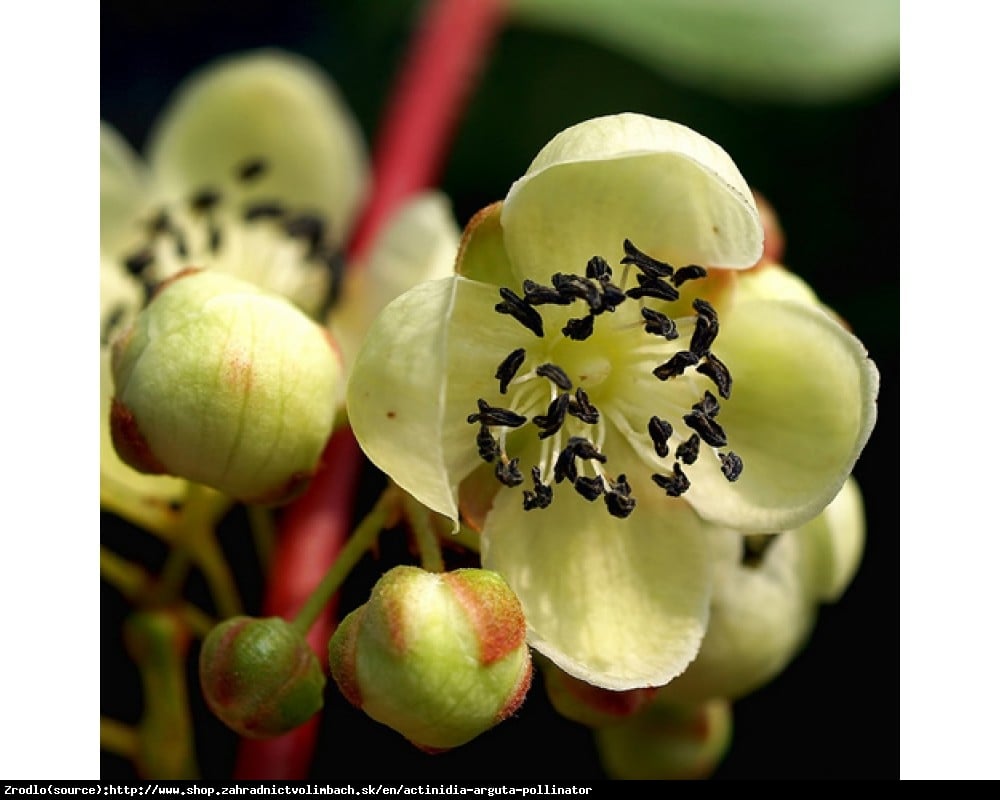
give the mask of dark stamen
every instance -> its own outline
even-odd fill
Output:
[[[173,228],[170,232],[174,241],[174,247],[176,256],[180,259],[186,259],[189,253],[185,237],[184,236],[180,229]]]
[[[566,298],[582,299],[587,302],[592,312],[600,311],[602,304],[600,294],[596,285],[591,281],[577,275],[557,273],[552,278],[552,284],[560,295]]]
[[[720,405],[717,399],[708,391],[706,391],[701,401],[692,406],[692,410],[702,413],[710,418],[715,418],[718,414],[720,410]]]
[[[221,200],[221,193],[211,187],[206,187],[199,190],[191,197],[190,202],[191,209],[197,213],[202,213],[210,210],[218,205]]]
[[[222,232],[221,228],[213,223],[209,223],[208,228],[208,246],[210,253],[217,254],[221,248],[222,240]]]
[[[590,403],[588,395],[582,388],[578,387],[575,393],[575,399],[571,399],[567,408],[567,412],[588,424],[596,424],[599,420],[599,413],[597,408]]]
[[[566,449],[572,451],[575,456],[584,460],[596,460],[601,463],[607,463],[607,456],[599,452],[593,443],[584,437],[574,436],[568,440]]]
[[[721,447],[727,445],[727,439],[723,428],[714,420],[708,417],[699,411],[695,411],[692,413],[688,414],[683,417],[684,422],[690,427],[695,430],[708,445],[714,447]]]
[[[246,161],[239,165],[236,170],[237,179],[242,182],[249,182],[259,177],[265,173],[267,169],[267,162],[261,158],[253,158]]]
[[[499,388],[501,394],[505,394],[510,382],[515,376],[518,370],[525,360],[526,352],[524,348],[518,348],[508,355],[499,366],[496,371],[495,376],[500,381]]]
[[[169,216],[166,210],[160,210],[148,223],[147,227],[150,235],[154,237],[161,234],[170,232],[173,227]]]
[[[679,497],[690,488],[690,482],[679,466],[676,462],[673,466],[673,475],[668,475],[652,474],[652,479],[660,488],[664,489],[667,495],[673,497]]]
[[[539,466],[533,466],[531,471],[534,487],[534,491],[523,491],[524,499],[523,504],[524,510],[528,511],[537,508],[545,508],[551,504],[553,493],[551,487],[544,484],[541,479],[541,472]]]
[[[732,386],[732,379],[727,367],[714,354],[708,353],[705,357],[705,361],[697,367],[696,371],[708,377],[716,385],[722,398],[729,399],[731,394]]]
[[[514,458],[505,463],[503,460],[497,462],[494,473],[498,481],[509,487],[513,487],[522,483],[524,479],[518,467],[519,458]]]
[[[261,201],[249,204],[245,207],[243,215],[246,222],[268,219],[279,219],[284,216],[285,210],[279,203],[272,201]]]
[[[602,279],[600,286],[601,288],[601,305],[597,312],[600,313],[605,311],[612,312],[622,303],[628,298],[627,293],[614,284]]]
[[[490,406],[482,399],[478,399],[477,404],[480,412],[468,415],[467,420],[470,424],[475,423],[491,426],[503,426],[514,428],[521,426],[527,421],[526,417],[506,409]]]
[[[667,301],[676,301],[679,297],[679,293],[675,287],[667,283],[659,277],[643,275],[636,276],[640,285],[627,290],[627,296],[636,299],[644,297],[650,297]]]
[[[699,453],[700,440],[697,434],[692,434],[687,440],[677,447],[676,452],[676,457],[685,464],[690,465],[696,461]]]
[[[668,340],[676,340],[679,336],[675,323],[671,318],[664,314],[647,307],[641,307],[641,313],[646,321],[644,329],[647,333],[662,336]]]
[[[563,335],[575,341],[581,341],[585,340],[593,333],[594,327],[594,316],[589,313],[586,317],[570,319],[562,329]]]
[[[569,394],[560,394],[549,405],[545,415],[538,415],[532,418],[532,423],[540,428],[539,439],[543,439],[553,435],[560,430],[565,418],[569,400]]]
[[[721,469],[726,478],[731,482],[737,481],[743,469],[743,463],[741,458],[736,453],[731,452],[720,455]]]
[[[679,287],[688,280],[699,279],[707,277],[708,272],[704,267],[696,265],[688,265],[678,269],[670,280],[675,286]]]
[[[499,291],[504,302],[496,304],[494,308],[499,313],[510,315],[540,338],[544,337],[543,322],[540,314],[523,299],[511,290],[502,286]]]
[[[576,456],[572,448],[568,447],[561,451],[557,459],[554,471],[554,479],[556,483],[560,483],[565,479],[574,483],[578,475],[575,460]]]
[[[527,279],[523,280],[523,288],[525,296],[525,300],[531,305],[555,304],[556,305],[570,305],[573,301],[573,297],[565,297],[558,292],[555,288],[539,284]]]
[[[683,350],[677,352],[665,363],[659,366],[653,370],[653,374],[661,380],[666,380],[681,375],[687,367],[694,365],[699,361],[699,357],[689,351]]]
[[[306,259],[312,259],[318,254],[325,235],[325,221],[314,214],[306,213],[301,213],[285,221],[284,230],[291,238],[300,238],[306,241],[308,247]]]
[[[124,265],[128,272],[137,276],[156,260],[151,249],[145,248],[129,256],[124,259]]]
[[[658,277],[666,277],[672,275],[673,267],[665,262],[658,261],[638,250],[630,240],[624,239],[623,248],[626,254],[620,263],[625,264],[633,264],[646,275]]]
[[[634,509],[636,505],[635,499],[630,497],[631,489],[624,474],[620,474],[616,481],[605,491],[604,500],[609,513],[613,516],[619,518],[626,518]]]
[[[586,269],[586,277],[602,281],[610,280],[612,276],[612,271],[610,266],[606,260],[600,256],[594,256],[588,261]]]
[[[549,379],[560,389],[568,392],[572,387],[572,382],[564,370],[557,365],[551,363],[547,363],[536,368],[536,374]]]
[[[581,476],[576,478],[573,484],[575,490],[582,496],[589,501],[593,501],[604,492],[604,486],[603,481],[599,476],[591,477]]]
[[[476,441],[480,457],[489,464],[496,458],[501,455],[501,449],[498,442],[492,435],[486,425],[481,425]]]
[[[690,350],[700,356],[707,355],[711,346],[718,334],[720,328],[717,314],[714,309],[707,301],[696,299],[693,304],[698,314],[694,332],[691,337]]]
[[[663,420],[657,416],[652,416],[649,420],[647,429],[654,446],[655,451],[659,457],[664,458],[669,454],[669,448],[668,441],[673,432],[672,427],[669,422]]]

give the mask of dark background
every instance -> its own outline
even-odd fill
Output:
[[[589,117],[629,110],[677,120],[719,142],[732,156],[748,181],[776,206],[787,236],[786,262],[852,325],[881,371],[880,420],[855,472],[867,500],[868,544],[859,574],[838,605],[823,608],[811,644],[774,682],[735,705],[735,742],[716,774],[718,778],[898,778],[897,654],[899,533],[899,89],[898,82],[836,104],[808,107],[714,95],[668,80],[627,57],[581,40],[511,25],[501,34],[460,125],[439,186],[451,197],[460,224],[485,204],[502,198],[543,144],[559,130]],[[262,46],[280,46],[306,55],[330,71],[371,142],[415,17],[415,1],[269,2],[143,4],[105,1],[101,5],[101,116],[140,149],[155,116],[174,87],[195,68],[222,54]],[[318,778],[515,779],[582,781],[603,777],[588,731],[553,714],[538,680],[518,716],[456,751],[430,758],[346,704],[331,684],[313,776]],[[121,649],[120,629],[127,608],[116,591],[101,582],[101,707],[104,714],[134,722],[141,697],[138,678]],[[236,739],[207,713],[194,690],[200,764],[205,778],[226,778],[231,771]],[[153,564],[163,555],[151,538],[102,514],[102,539],[124,555]],[[233,512],[221,537],[238,568],[246,598],[259,596],[261,580],[246,549],[240,512]],[[363,601],[375,573],[362,568],[345,589],[342,603],[347,608]],[[132,776],[128,762],[102,754],[101,778]],[[364,497],[378,490],[373,473]]]

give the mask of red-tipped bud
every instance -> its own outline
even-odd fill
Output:
[[[330,665],[333,676],[346,698],[374,719],[396,730],[421,749],[435,753],[462,745],[511,715],[521,706],[531,681],[531,660],[525,640],[526,624],[518,599],[498,574],[482,569],[465,569],[443,574],[429,573],[414,567],[399,566],[384,574],[374,587],[369,601],[345,618],[330,641]]]
[[[569,675],[544,658],[539,656],[539,663],[548,697],[555,710],[566,718],[593,728],[619,723],[638,713],[649,704],[658,691],[656,686],[623,691],[614,691],[593,685]]]
[[[286,621],[277,617],[262,619],[235,617],[216,626],[205,639],[200,654],[199,669],[202,691],[209,706],[215,715],[234,731],[248,738],[270,738],[286,732],[304,723],[322,707],[325,676],[318,659],[302,635]]]

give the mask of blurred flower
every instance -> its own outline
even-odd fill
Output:
[[[694,659],[705,632],[711,591],[711,558],[705,531],[711,524],[745,532],[789,530],[816,516],[842,487],[874,425],[878,375],[862,344],[816,305],[739,292],[734,271],[756,264],[763,250],[761,224],[748,187],[728,155],[712,142],[675,123],[628,114],[591,120],[561,132],[543,149],[503,201],[479,213],[465,231],[455,276],[419,285],[388,305],[369,331],[348,384],[348,414],[360,445],[375,463],[428,507],[457,521],[460,506],[473,523],[482,515],[482,565],[503,575],[525,607],[529,643],[567,673],[598,686],[619,690],[667,684]]]

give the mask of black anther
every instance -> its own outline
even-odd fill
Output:
[[[727,439],[723,428],[714,420],[705,415],[699,411],[695,411],[683,417],[684,422],[699,434],[704,441],[710,446],[715,447],[721,447],[727,445]]]
[[[641,308],[641,313],[645,320],[644,330],[648,333],[656,335],[662,336],[668,340],[676,340],[679,336],[675,322],[668,316],[645,306]]]
[[[737,481],[743,469],[743,463],[741,458],[736,453],[730,452],[720,455],[721,465],[721,469],[726,478],[731,482]]]
[[[569,377],[561,367],[552,363],[546,363],[536,368],[536,374],[542,377],[546,377],[560,389],[568,392],[572,387],[572,383]]]
[[[602,306],[600,293],[596,285],[591,281],[577,275],[557,273],[552,276],[552,284],[561,296],[568,298],[582,299],[586,301],[592,312],[599,311]]]
[[[532,305],[554,304],[557,305],[570,305],[573,301],[573,297],[564,297],[553,287],[542,285],[528,279],[523,280],[523,288],[526,302]]]
[[[600,256],[594,256],[588,261],[586,269],[586,277],[602,281],[610,280],[612,276],[612,271],[610,266],[606,260]]]
[[[688,265],[678,269],[671,278],[671,282],[678,287],[689,280],[705,278],[709,273],[704,267],[697,265]]]
[[[476,439],[478,451],[481,458],[488,463],[493,462],[497,457],[501,455],[501,449],[498,442],[492,435],[486,425],[481,425],[480,429],[477,435]]]
[[[538,415],[532,418],[532,423],[539,427],[538,439],[543,439],[553,435],[559,431],[564,421],[568,406],[569,394],[562,393],[550,402],[545,415]]]
[[[514,458],[506,462],[502,460],[498,461],[494,470],[494,474],[498,481],[509,487],[513,487],[522,483],[524,479],[518,467],[519,458]]]
[[[544,337],[543,323],[541,315],[523,299],[511,290],[505,287],[500,287],[499,292],[504,301],[493,306],[497,312],[510,315],[540,338]]]
[[[716,386],[722,398],[729,399],[731,394],[732,386],[732,378],[727,368],[722,361],[717,358],[713,353],[706,354],[704,362],[697,367],[696,371],[708,377]]]
[[[509,354],[498,367],[494,376],[499,380],[499,389],[501,394],[505,394],[511,381],[515,376],[518,370],[525,360],[526,352],[524,348],[518,348]]]
[[[567,447],[561,451],[557,459],[554,469],[554,479],[556,483],[560,483],[565,479],[574,482],[578,474],[575,461],[576,456],[572,448]]]
[[[312,213],[300,213],[286,220],[283,226],[287,235],[293,238],[303,239],[307,244],[307,259],[313,259],[319,252],[325,236],[326,225],[323,219]]]
[[[575,398],[571,398],[566,412],[589,424],[596,424],[599,420],[599,412],[597,408],[590,403],[589,398],[585,391],[579,386],[575,393]]]
[[[664,489],[667,495],[673,497],[679,497],[690,488],[690,481],[681,469],[679,464],[675,463],[673,466],[673,475],[652,474],[652,479],[660,488]]]
[[[543,483],[541,479],[541,472],[539,466],[533,466],[531,471],[534,487],[533,491],[523,491],[524,499],[523,506],[526,511],[536,508],[544,508],[550,505],[553,496],[553,492],[551,487]]]
[[[627,296],[636,299],[644,297],[650,297],[667,301],[673,301],[679,299],[679,293],[677,289],[659,277],[648,275],[637,275],[639,285],[626,291]]]
[[[612,312],[622,303],[628,298],[627,293],[614,284],[608,281],[602,280],[600,284],[600,296],[601,304],[596,313],[600,313],[605,311]]]
[[[137,276],[147,267],[156,260],[151,249],[145,248],[127,256],[124,260],[124,265],[128,272]]]
[[[584,460],[595,460],[601,463],[607,463],[607,456],[599,452],[594,444],[589,440],[584,437],[574,436],[568,440],[566,449],[572,451],[575,456]]]
[[[217,254],[221,248],[222,242],[222,229],[217,225],[210,222],[208,225],[208,248],[211,253]]]
[[[672,275],[673,267],[665,262],[659,261],[638,250],[630,240],[624,239],[623,248],[626,254],[620,263],[625,264],[633,264],[646,275],[658,277],[666,277]]]
[[[613,516],[619,518],[626,518],[634,509],[636,505],[636,500],[630,496],[631,489],[624,474],[618,476],[617,481],[613,483],[605,490],[604,499],[608,512]]]
[[[699,454],[700,440],[697,433],[693,433],[687,440],[677,447],[675,454],[678,460],[682,461],[685,465],[691,465],[696,461]]]
[[[720,328],[717,313],[707,301],[696,299],[693,304],[698,313],[694,331],[691,338],[690,350],[700,356],[707,355],[711,346],[718,334]]]
[[[199,213],[208,211],[217,206],[221,200],[221,193],[213,188],[205,187],[195,192],[190,199],[190,205],[192,210]]]
[[[237,179],[242,182],[249,182],[259,177],[265,173],[267,169],[267,162],[262,158],[253,158],[245,161],[238,165],[236,169]]]
[[[243,215],[245,221],[250,222],[259,220],[274,219],[279,219],[284,216],[285,210],[280,203],[273,201],[258,201],[247,205],[244,210]]]
[[[711,392],[706,391],[702,399],[691,407],[693,411],[701,413],[710,418],[715,418],[718,414],[720,410],[720,406],[719,402]]]
[[[503,426],[514,428],[521,426],[527,421],[526,417],[506,409],[490,406],[482,399],[478,399],[477,404],[480,412],[468,415],[467,420],[470,424],[475,423],[491,426]]]
[[[664,458],[669,454],[669,448],[668,441],[673,432],[672,427],[669,422],[663,420],[657,416],[652,416],[649,420],[647,429],[654,446],[655,451],[659,457]]]
[[[598,476],[592,477],[581,476],[576,478],[573,484],[575,490],[582,496],[589,501],[593,501],[604,492],[604,486],[602,478]]]
[[[699,362],[699,357],[689,351],[681,350],[676,353],[666,362],[653,370],[653,375],[662,380],[666,380],[681,375],[687,367],[694,365]]]
[[[586,340],[593,332],[594,328],[594,315],[589,313],[586,317],[570,319],[562,329],[563,335],[573,340],[580,341]]]

